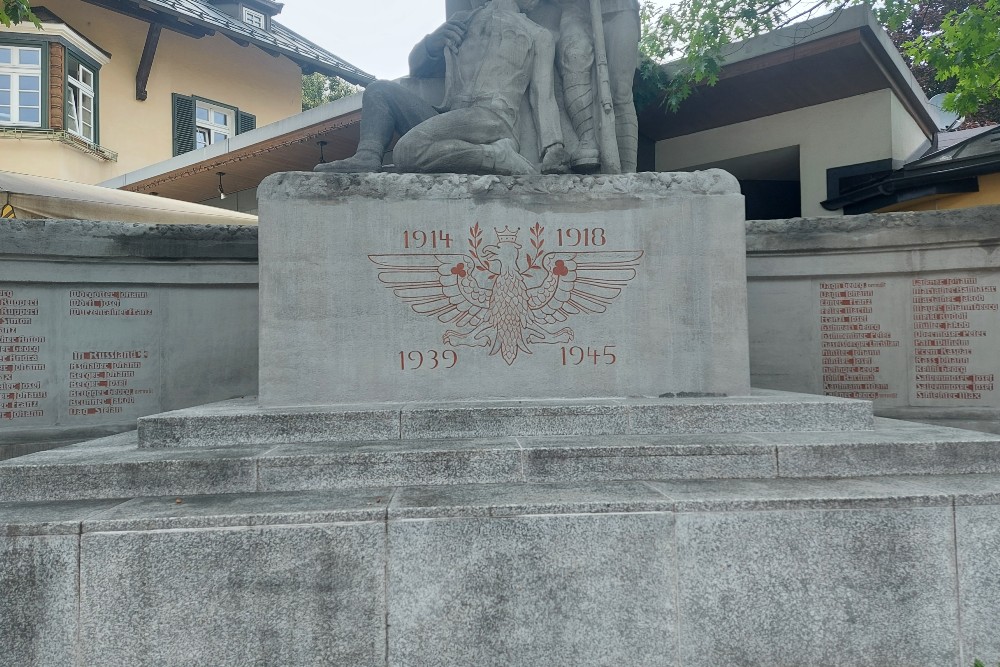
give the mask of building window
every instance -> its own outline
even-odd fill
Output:
[[[264,14],[249,8],[245,7],[243,9],[243,22],[251,26],[261,29],[266,29],[266,18]]]
[[[82,64],[70,58],[67,76],[66,114],[68,131],[91,142],[95,142],[95,86],[94,73]]]
[[[40,48],[12,46],[0,46],[0,125],[11,125],[31,127],[42,127],[42,52]]]
[[[174,156],[225,141],[236,135],[255,129],[256,123],[255,116],[230,106],[197,97],[175,94],[173,96]]]
[[[201,148],[227,140],[233,134],[234,118],[235,110],[207,103],[199,100],[196,104],[196,148]]]

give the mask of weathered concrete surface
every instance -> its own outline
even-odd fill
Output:
[[[0,257],[5,255],[111,258],[132,257],[146,259],[225,259],[253,263],[257,261],[257,227],[250,225],[161,225],[98,221],[36,219],[28,220],[5,220],[0,225]]]
[[[315,664],[321,660],[330,664],[367,666],[384,665],[385,645],[384,608],[385,528],[380,522],[358,522],[297,526],[262,526],[221,529],[133,532],[88,532],[83,535],[81,550],[81,664],[126,665],[172,665]]]
[[[764,665],[821,664],[878,666],[888,664],[953,665],[959,628],[950,507],[931,508],[681,514],[677,523],[681,664],[695,666],[727,664]]]
[[[261,183],[261,404],[267,407],[410,401],[659,396],[666,394],[741,395],[749,391],[745,330],[742,200],[735,180],[723,171],[688,174],[640,174],[600,177],[542,176],[519,177],[394,174],[276,174]]]
[[[0,504],[0,579],[6,583],[0,605],[2,654],[0,664],[27,667],[50,665],[252,664],[453,665],[718,665],[834,664],[847,667],[904,664],[962,667],[976,657],[990,664],[1000,659],[994,628],[1000,589],[996,558],[1000,475],[924,476],[836,480],[650,481],[640,482],[476,485],[144,498],[130,500]]]
[[[236,399],[139,418],[138,425],[140,448],[205,448],[288,443],[465,438],[644,435],[795,432],[802,431],[864,431],[873,428],[870,402],[756,389],[751,396],[719,398],[678,398],[589,401],[565,400],[417,403],[344,406],[328,409],[306,408],[261,408],[253,398]]]
[[[1000,266],[1000,206],[958,210],[859,215],[834,218],[749,221],[747,227],[749,323],[753,386],[874,400],[877,415],[1000,432]]]
[[[138,416],[256,392],[257,316],[256,226],[158,225],[56,220],[3,220],[0,229],[0,457],[25,451],[13,445],[95,437],[132,428]]]
[[[0,462],[0,501],[118,498],[160,494],[189,495],[308,491],[425,485],[582,483],[658,479],[662,480],[880,477],[887,475],[935,475],[1000,473],[1000,439],[996,435],[878,419],[874,429],[858,431],[577,436],[529,436],[484,438],[418,439],[293,443],[215,448],[139,448],[135,432]]]

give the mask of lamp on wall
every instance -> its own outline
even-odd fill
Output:
[[[226,194],[223,187],[223,177],[225,174],[225,172],[216,172],[219,178],[219,182],[218,189],[220,199],[224,200],[226,198]]]
[[[326,141],[321,140],[321,141],[316,142],[320,149],[320,164],[326,163],[324,152],[324,147],[329,143]]]

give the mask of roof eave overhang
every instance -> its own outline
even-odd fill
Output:
[[[640,114],[641,131],[647,137],[655,141],[683,136],[880,90],[890,89],[929,140],[933,137],[937,129],[925,96],[888,39],[877,25],[858,25],[783,48],[777,48],[724,65],[716,86],[698,86],[675,114],[665,110],[662,104],[650,104]]]
[[[960,183],[987,174],[1000,172],[1000,155],[981,156],[950,164],[943,168],[940,164],[933,167],[913,170],[903,169],[884,181],[820,203],[827,210],[833,211],[843,209],[847,212],[855,212],[859,206],[865,206],[864,202],[879,202],[888,197],[899,197],[901,193],[939,186],[950,183]],[[871,206],[868,210],[874,210],[903,199]],[[957,190],[964,193],[970,190]],[[922,193],[919,197],[928,196]]]
[[[336,76],[350,83],[365,86],[375,78],[366,74],[338,67],[307,57],[300,53],[277,45],[249,38],[244,34],[232,32],[221,26],[186,15],[168,8],[144,6],[140,3],[127,0],[83,0],[85,2],[150,23],[159,23],[163,28],[195,38],[221,33],[243,47],[253,45],[272,55],[285,56],[302,69],[304,73],[318,72],[328,76]]]

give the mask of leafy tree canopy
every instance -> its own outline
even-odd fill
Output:
[[[309,74],[302,77],[302,110],[305,111],[326,103],[352,95],[363,90],[360,86],[350,84],[337,77],[328,77],[318,73]]]
[[[872,9],[876,19],[898,39],[897,43],[914,68],[925,72],[924,87],[930,92],[939,87],[948,93],[944,107],[966,114],[972,114],[1000,100],[1000,0],[883,0]],[[649,62],[673,61],[675,66],[668,81],[661,86],[666,106],[675,110],[696,85],[717,83],[722,65],[722,52],[727,45],[801,21],[863,3],[862,0],[678,0],[665,8],[651,0],[642,0],[643,35],[640,48],[647,62],[640,72],[647,86],[655,68],[649,67]]]
[[[24,22],[31,22],[40,28],[40,23],[31,10],[29,0],[3,0],[3,4],[0,7],[0,24],[9,27],[13,24]]]

